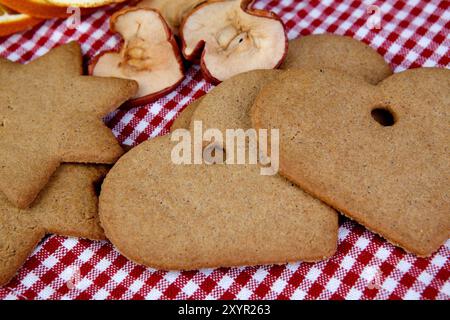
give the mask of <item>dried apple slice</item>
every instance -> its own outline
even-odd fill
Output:
[[[201,55],[201,68],[206,78],[214,83],[223,81],[237,74],[256,69],[271,69],[279,67],[287,55],[288,42],[284,26],[280,18],[273,13],[267,11],[251,9],[251,0],[223,0],[208,2],[199,6],[187,16],[181,26],[182,52],[186,59],[194,60]]]
[[[155,9],[159,11],[166,21],[175,35],[178,35],[180,26],[183,19],[195,8],[199,5],[206,2],[208,0],[179,0],[175,1],[171,0],[142,0],[135,5],[138,7]]]
[[[25,30],[34,26],[41,22],[42,20],[29,16],[29,15],[17,13],[4,6],[0,5],[0,36],[5,36],[13,34],[17,32]]]
[[[184,78],[183,65],[177,44],[172,33],[163,18],[156,10],[141,8],[129,8],[115,13],[111,19],[111,30],[120,34],[124,40],[119,52],[104,52],[94,58],[89,67],[90,73],[96,76],[114,77],[132,79],[138,82],[139,88],[137,95],[127,103],[127,106],[136,106],[152,102],[169,92],[179,84]]]

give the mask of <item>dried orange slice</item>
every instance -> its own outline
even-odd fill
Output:
[[[57,17],[62,18],[69,16],[67,12],[67,7],[61,7],[50,4],[48,1],[44,0],[0,0],[0,4],[2,4],[18,12],[26,14],[35,17],[39,18],[48,19]]]
[[[45,0],[50,4],[58,6],[73,7],[87,8],[98,7],[107,5],[112,4],[119,3],[127,1],[128,0]]]
[[[90,12],[89,9],[114,3],[123,2],[127,0],[0,0],[0,3],[18,12],[30,15],[34,17],[46,19],[55,18],[65,18],[72,14],[66,9],[69,7],[79,7],[83,9],[81,13],[86,13]]]
[[[25,14],[17,13],[10,9],[4,6],[0,5],[0,36],[6,36],[30,28],[35,25],[36,25],[42,21],[41,19],[38,19]]]

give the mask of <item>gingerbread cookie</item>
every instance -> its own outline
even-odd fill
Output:
[[[75,43],[70,43],[52,50],[44,56],[26,65],[22,65],[0,59],[0,127],[0,189],[15,206],[22,208],[29,206],[54,172],[61,162],[102,163],[113,163],[122,155],[123,151],[112,133],[102,122],[102,117],[114,110],[136,93],[137,85],[134,81],[119,79],[82,76],[82,57],[79,45]]]
[[[450,163],[449,159],[450,133],[450,70],[426,68],[405,71],[387,78],[376,87],[352,76],[329,70],[304,71],[300,70],[287,71],[263,89],[255,102],[252,112],[253,125],[257,128],[280,128],[280,173],[310,193],[399,246],[420,256],[429,256],[449,237],[450,223]]]
[[[108,238],[125,256],[138,263],[160,269],[190,269],[278,263],[301,260],[315,261],[330,257],[336,249],[338,223],[336,212],[305,193],[279,176],[261,176],[258,165],[176,165],[171,160],[171,152],[176,143],[168,136],[156,138],[141,144],[122,157],[112,169],[105,180],[100,198],[100,219]]]
[[[262,88],[273,80],[283,72],[276,70],[254,70],[233,77],[223,82],[213,89],[205,96],[192,115],[190,126],[192,132],[194,128],[194,121],[201,121],[204,130],[211,128],[219,129],[223,134],[228,129],[241,129],[246,130],[251,128],[250,110],[256,97]]]
[[[362,42],[349,37],[330,34],[303,36],[297,39],[290,41],[288,54],[284,64],[280,67],[283,69],[313,68],[318,69],[325,69],[332,68],[349,74],[356,77],[361,77],[369,83],[376,84],[392,74],[391,68],[385,61],[382,56],[370,47]]]
[[[104,234],[99,222],[97,204],[96,184],[101,180],[106,173],[106,167],[100,166],[91,166],[66,164],[59,167],[48,184],[38,197],[30,209],[19,209],[13,206],[4,195],[0,194],[0,285],[7,284],[34,249],[47,233],[86,238],[96,240],[104,239]]]

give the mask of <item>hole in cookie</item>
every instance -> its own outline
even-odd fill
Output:
[[[224,149],[218,145],[214,144],[209,144],[203,151],[203,159],[205,163],[210,165],[213,164],[223,164],[226,158]]]
[[[394,114],[388,108],[384,107],[377,107],[371,111],[371,115],[373,119],[381,125],[384,126],[391,126],[395,124],[396,120]]]

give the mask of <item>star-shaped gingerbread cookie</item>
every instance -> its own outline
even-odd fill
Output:
[[[106,173],[108,168],[101,166],[74,164],[64,164],[58,168],[48,184],[41,192],[31,208],[27,209],[18,209],[9,202],[4,195],[0,193],[0,286],[7,284],[31,253],[37,244],[42,240],[46,233],[100,240],[104,239],[104,232],[100,226],[98,214],[98,197],[96,191],[96,183],[100,182]]]
[[[114,78],[102,78],[82,75],[82,55],[78,43],[70,43],[52,50],[47,54],[23,66],[0,58],[0,191],[4,193],[11,203],[20,208],[28,207],[47,183],[61,162],[92,163],[113,163],[122,155],[123,151],[110,130],[102,123],[102,117],[113,111],[137,92],[137,82]]]

